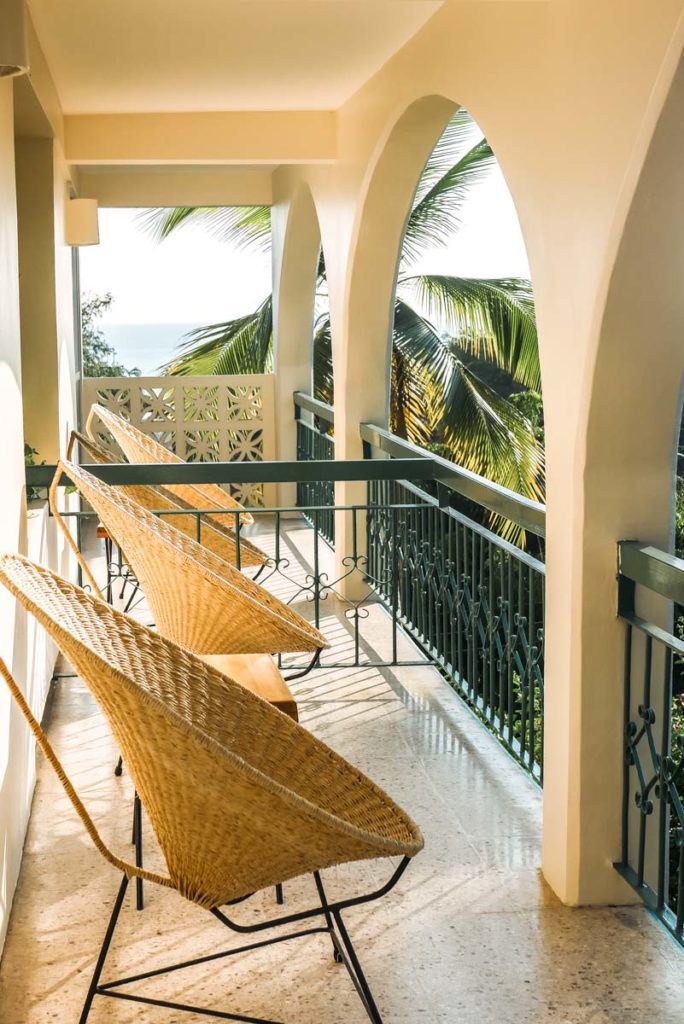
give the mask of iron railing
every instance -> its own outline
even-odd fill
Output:
[[[369,502],[392,510],[369,517],[368,553],[372,576],[382,581],[379,593],[397,613],[406,631],[427,651],[455,689],[466,699],[512,754],[542,784],[543,775],[544,665],[544,615],[545,565],[539,558],[511,543],[491,528],[492,521],[512,527],[541,553],[545,524],[545,507],[426,451],[376,425],[362,424],[361,435],[367,459],[377,455],[391,462],[420,456],[434,468],[431,481],[377,481],[369,484]],[[480,523],[463,513],[463,504],[479,513]],[[406,502],[417,506],[403,515],[393,510]],[[399,583],[388,588],[388,576]]]
[[[624,684],[624,755],[622,852],[618,870],[678,940],[684,946],[684,646],[681,614],[684,609],[684,561],[661,551],[632,542],[619,544],[619,614],[626,626]]]
[[[297,605],[335,637],[332,651],[321,660],[324,666],[435,664],[515,757],[539,782],[542,776],[544,563],[497,535],[487,524],[488,513],[516,515],[515,524],[543,532],[543,508],[405,443],[372,427],[364,427],[365,460],[304,459],[296,462],[218,462],[153,465],[101,465],[86,467],[110,485],[194,483],[297,483],[300,500],[308,493],[326,494],[328,502],[300,505],[295,509],[252,509],[257,526],[242,525],[239,511],[225,510],[226,519],[240,534],[268,547],[269,561],[259,580],[287,601]],[[336,480],[367,482],[367,502],[341,507],[329,503]],[[470,502],[481,498],[482,524],[449,505],[466,488]],[[348,551],[334,551],[330,543],[335,517],[344,522]],[[55,467],[27,468],[27,482],[34,486],[48,485]],[[319,406],[309,399],[308,413],[319,415]],[[201,512],[195,513],[201,540]],[[77,513],[79,524],[90,513]],[[307,423],[308,433],[319,428]]]
[[[388,468],[388,478],[369,481],[366,551],[368,581],[393,617],[438,666],[454,688],[469,702],[512,754],[541,783],[543,775],[544,643],[544,563],[536,556],[507,541],[489,527],[493,518],[526,533],[537,553],[542,552],[546,508],[424,450],[373,424],[362,424],[361,433],[365,457],[373,466],[380,462]],[[318,441],[310,439],[334,424],[333,410],[298,392],[294,397],[298,428],[304,411],[316,418],[302,429],[301,459],[310,458]],[[389,464],[419,458],[432,472],[420,478],[389,479]],[[463,512],[464,503],[479,510],[483,522],[476,522]],[[332,443],[324,457],[334,458]],[[325,497],[327,493],[319,488],[316,496]]]
[[[453,687],[468,701],[520,763],[541,783],[543,772],[544,662],[543,650],[545,564],[412,484],[395,481],[369,482],[368,549],[369,578],[393,615],[446,676]]]
[[[334,425],[334,411],[332,407],[300,392],[295,392],[294,403],[296,427],[297,460],[301,462],[314,461],[329,461],[335,459],[335,447],[332,432]],[[324,538],[330,543],[334,543],[335,531],[334,514],[331,507],[335,504],[334,483],[330,481],[302,481],[297,484],[297,505],[301,508],[316,506],[323,509],[319,518],[319,527]]]
[[[367,505],[333,507],[249,508],[255,525],[243,523],[244,512],[238,509],[175,510],[156,513],[169,522],[177,515],[194,516],[196,540],[202,541],[203,514],[220,515],[237,536],[236,565],[242,569],[239,538],[247,538],[263,549],[268,557],[257,581],[321,628],[331,645],[321,656],[318,668],[384,667],[429,664],[429,655],[415,649],[397,618],[388,617],[367,572],[364,529],[368,511]],[[397,479],[407,474],[430,480],[433,468],[418,458],[387,463],[358,460],[299,463],[218,463],[89,465],[85,468],[112,486],[138,484],[211,483],[227,485],[258,480],[264,483],[296,482],[303,485],[323,479],[334,485],[335,480],[368,481],[369,477]],[[95,540],[96,515],[91,509],[62,511],[63,518],[74,523],[77,544],[95,568],[99,585],[119,607],[130,611],[142,597],[119,552],[111,545],[103,558]],[[327,515],[344,514],[350,522],[348,551],[338,560],[322,530]],[[54,476],[55,466],[27,467],[27,485],[46,489]],[[307,667],[302,655],[281,657],[280,664],[289,671]],[[60,481],[65,488],[71,482],[65,472]]]

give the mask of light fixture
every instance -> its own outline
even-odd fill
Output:
[[[67,201],[65,215],[65,230],[66,244],[70,246],[86,246],[99,244],[98,207],[97,199],[75,198]]]
[[[0,77],[10,77],[23,74],[28,71],[29,66],[25,30],[25,23],[24,0],[0,0]]]

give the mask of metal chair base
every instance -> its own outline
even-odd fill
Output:
[[[122,991],[128,985],[202,964],[216,961],[283,942],[318,934],[326,934],[330,937],[336,962],[344,964],[372,1024],[383,1024],[379,1011],[342,918],[343,910],[379,899],[394,887],[410,862],[404,857],[388,883],[374,893],[329,904],[319,872],[315,872],[314,877],[320,901],[320,906],[278,918],[267,920],[254,925],[242,925],[230,919],[216,907],[210,911],[213,916],[232,931],[244,934],[282,927],[323,917],[324,923],[253,942],[231,949],[147,971],[102,984],[101,977],[130,881],[124,874],[121,882],[78,1024],[86,1024],[95,996],[117,999],[220,1019],[255,1024],[282,1024],[282,1022],[244,1014],[195,1006]]]

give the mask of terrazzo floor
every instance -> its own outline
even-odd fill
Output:
[[[679,1024],[684,1018],[684,954],[642,908],[564,909],[543,881],[539,869],[541,795],[431,667],[415,667],[320,669],[293,684],[302,723],[380,783],[421,824],[426,844],[395,891],[382,902],[347,912],[347,922],[386,1024],[646,1024]],[[54,773],[41,761],[22,870],[0,972],[0,1021],[4,1024],[76,1024],[119,880],[89,842]],[[295,1024],[361,1024],[367,1018],[343,967],[334,964],[326,937],[314,936],[145,983],[145,994]],[[107,728],[82,681],[73,677],[56,681],[47,717],[51,740],[107,843],[130,857],[131,781],[113,776],[116,751]],[[128,896],[104,979],[242,944],[209,915],[171,892],[146,886],[146,910],[137,912]],[[89,1019],[92,1024],[194,1024],[209,1018],[98,997]],[[355,893],[386,879],[392,865],[377,863],[337,868],[324,873],[330,897]],[[349,624],[332,601],[321,626],[342,652],[349,643]],[[287,910],[295,911],[311,900],[312,882],[306,878],[286,885]],[[236,908],[243,922],[275,909],[270,891]],[[371,613],[365,642],[381,641],[382,611]],[[157,864],[149,829],[146,834],[146,865]]]

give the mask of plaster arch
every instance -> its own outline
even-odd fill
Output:
[[[362,450],[358,427],[360,422],[371,421],[384,425],[387,420],[389,397],[389,363],[397,271],[406,222],[420,175],[435,145],[458,105],[445,97],[431,94],[413,102],[394,123],[380,142],[368,167],[357,204],[350,243],[339,330],[333,337],[333,356],[335,368],[336,420],[336,443],[339,458],[359,458]]]
[[[567,658],[566,685],[551,692],[547,714],[547,751],[569,751],[565,775],[548,765],[544,798],[545,819],[558,822],[558,828],[545,825],[543,859],[546,877],[567,903],[588,903],[634,899],[611,867],[620,854],[622,770],[623,628],[617,617],[616,550],[618,540],[635,538],[665,549],[671,544],[674,442],[677,431],[684,360],[684,180],[680,169],[684,166],[684,61],[680,60],[639,171],[607,283],[594,358],[585,377],[585,429],[578,432],[574,457],[574,480],[566,482],[575,495],[564,507],[573,566],[563,583],[567,594],[567,621],[563,629],[554,618],[547,623],[550,645],[547,674]],[[550,543],[549,563],[561,560]],[[556,606],[552,592],[546,608]]]

